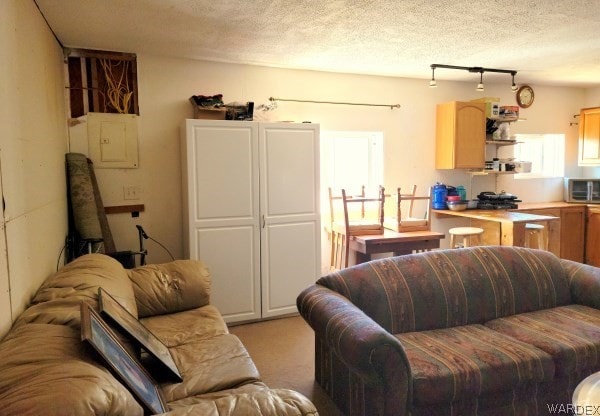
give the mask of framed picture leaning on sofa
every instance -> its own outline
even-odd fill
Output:
[[[179,382],[184,381],[167,347],[137,319],[114,298],[110,293],[100,287],[98,290],[99,308],[101,315],[108,318],[110,322],[114,322],[130,338],[150,355],[155,358],[161,372],[166,371],[168,376],[174,378]],[[156,378],[159,375],[154,374]]]
[[[116,336],[96,311],[88,303],[82,302],[81,307],[81,336],[83,341],[87,341],[102,357],[108,363],[111,370],[124,382],[126,386],[151,414],[159,414],[167,411],[166,404],[156,383],[135,358],[127,352]]]

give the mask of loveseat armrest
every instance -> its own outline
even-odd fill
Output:
[[[600,309],[600,268],[576,262],[569,260],[561,259],[561,263],[567,274],[569,281],[571,295],[574,303],[585,305],[596,309]]]
[[[350,370],[360,377],[365,384],[388,385],[392,376],[394,387],[406,403],[412,401],[412,384],[410,368],[405,352],[399,340],[389,333],[342,295],[323,286],[316,284],[302,291],[297,300],[297,306],[300,313],[315,332],[316,336],[320,338]]]
[[[210,274],[208,269],[202,262],[194,260],[177,260],[168,263],[147,265],[128,270],[129,277],[132,282],[138,310],[138,314],[140,318],[189,310],[207,305],[210,301]]]

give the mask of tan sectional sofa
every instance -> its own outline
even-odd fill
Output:
[[[230,334],[218,310],[210,304],[210,274],[201,262],[184,260],[126,270],[115,259],[99,254],[91,254],[79,258],[64,267],[45,281],[31,301],[31,306],[18,317],[10,331],[0,343],[0,413],[4,416],[51,415],[142,415],[145,411],[129,390],[108,370],[107,366],[88,344],[81,341],[80,326],[80,308],[82,300],[98,308],[98,288],[102,287],[137,318],[167,346],[183,378],[183,382],[161,381],[160,387],[171,416],[190,415],[214,416],[241,415],[317,415],[316,409],[308,399],[296,392],[284,389],[271,389],[263,383],[248,353],[237,337]]]
[[[557,414],[557,409],[568,409],[574,389],[586,376],[600,370],[600,269],[558,258],[546,251],[504,246],[446,250],[381,259],[342,270],[323,277],[298,296],[298,310],[316,333],[316,378],[345,415],[412,416],[450,415],[506,415],[533,416]]]

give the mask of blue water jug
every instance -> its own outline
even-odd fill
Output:
[[[438,182],[432,188],[432,209],[447,209],[446,199],[447,195],[447,190],[446,185],[442,184]]]

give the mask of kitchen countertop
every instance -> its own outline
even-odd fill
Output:
[[[526,203],[518,203],[518,208],[514,211],[537,209],[562,208],[568,207],[585,206],[588,204],[582,203],[572,203],[561,201],[556,201],[552,202],[548,202]]]
[[[560,217],[555,216],[531,214],[524,212],[520,212],[513,210],[489,210],[474,209],[470,210],[459,211],[443,210],[432,210],[439,219],[455,217],[469,219],[472,226],[482,228],[484,232],[481,238],[483,245],[487,245],[526,246],[526,224],[531,223],[536,223],[545,226],[548,233],[548,250],[558,255],[560,254],[559,238],[555,238],[560,231]]]
[[[439,216],[451,216],[462,217],[487,221],[509,223],[519,223],[541,221],[546,221],[559,219],[559,217],[533,214],[517,212],[516,210],[488,210],[476,209],[460,211],[442,210],[432,210],[432,212]],[[519,204],[519,209],[522,207]],[[549,206],[545,206],[546,209]]]

